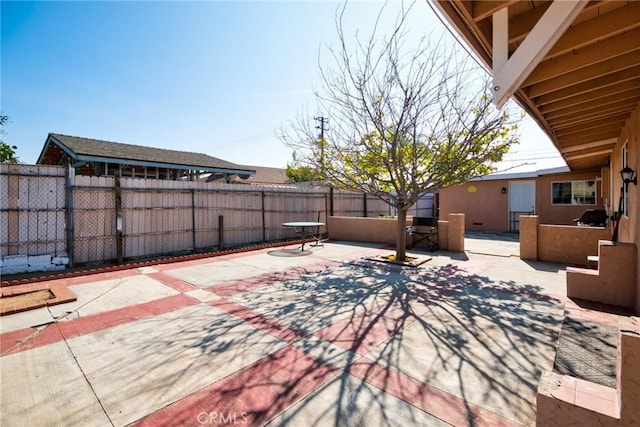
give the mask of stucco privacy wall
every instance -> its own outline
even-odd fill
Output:
[[[333,216],[328,217],[328,225],[327,230],[330,239],[373,243],[378,243],[394,245],[396,242],[396,220],[392,218],[374,218]],[[412,218],[407,218],[407,223],[411,224]]]
[[[633,307],[636,299],[637,278],[635,261],[637,254],[636,245],[631,243],[616,243],[603,240],[599,242],[598,256],[599,260],[597,270],[567,267],[567,296],[601,303],[624,307]]]
[[[562,181],[595,180],[601,176],[598,170],[577,173],[560,173],[529,178],[507,179],[492,179],[473,181],[441,189],[439,193],[440,216],[444,218],[450,213],[460,212],[465,213],[465,226],[467,230],[505,232],[509,231],[509,182],[536,180],[535,208],[541,224],[573,225],[573,219],[578,217],[587,209],[603,209],[602,198],[602,190],[600,181],[596,181],[596,205],[552,205],[552,183]]]
[[[598,241],[611,239],[611,230],[603,227],[585,227],[539,224],[539,216],[533,216],[522,216],[520,226],[520,255],[522,259],[577,265],[587,265],[587,256],[594,256],[598,254]]]
[[[328,234],[330,239],[335,240],[342,240],[395,245],[396,241],[396,220],[393,218],[374,218],[331,216],[328,219]],[[447,217],[448,221],[438,221],[438,242],[440,249],[456,252],[460,252],[464,251],[464,214],[452,214]],[[409,216],[406,223],[411,224],[412,218]]]
[[[610,239],[611,235],[611,230],[603,227],[585,227],[567,226],[545,225],[543,224],[538,226],[538,235],[537,239],[538,251],[538,260],[543,261],[579,265],[587,265],[587,256],[597,255],[598,251],[598,241],[603,240]]]

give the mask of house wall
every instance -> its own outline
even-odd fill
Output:
[[[441,189],[439,193],[439,218],[447,218],[450,213],[465,213],[465,229],[471,231],[508,231],[508,193],[501,194],[501,188],[508,188],[508,180],[493,180],[491,181],[479,181],[469,182]]]
[[[622,182],[619,172],[624,166],[621,161],[621,149],[623,144],[627,141],[628,153],[627,165],[636,171],[636,176],[640,171],[640,162],[638,150],[640,135],[640,105],[632,114],[630,118],[626,123],[623,129],[618,143],[615,147],[611,159],[611,166],[613,182],[613,200],[617,210]],[[640,249],[640,221],[638,217],[640,214],[640,193],[637,185],[629,184],[628,189],[629,205],[628,203],[629,215],[621,218],[619,229],[619,241],[633,243]],[[636,277],[637,282],[635,310],[640,313],[640,280]],[[636,272],[640,272],[640,255],[638,255],[636,261]]]
[[[552,205],[552,183],[562,181],[593,180],[600,179],[600,170],[584,172],[576,173],[566,173],[540,176],[536,178],[536,213],[540,218],[541,224],[570,225],[574,225],[573,219],[578,218],[587,209],[603,209],[601,182],[597,180],[596,187],[596,205]]]
[[[541,224],[574,225],[573,219],[577,218],[587,209],[604,209],[602,202],[600,181],[596,185],[596,205],[551,205],[551,184],[558,181],[593,180],[599,179],[600,173],[596,170],[587,172],[554,174],[531,178],[473,181],[441,189],[440,194],[440,204],[439,217],[445,217],[451,213],[465,213],[465,226],[468,231],[488,231],[505,232],[509,231],[509,214],[508,210],[509,202],[509,182],[536,179],[536,213],[539,217]],[[502,188],[508,189],[506,193],[502,194]]]

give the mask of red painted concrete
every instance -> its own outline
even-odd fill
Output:
[[[303,337],[305,334],[275,320],[253,311],[243,306],[224,299],[216,300],[209,304],[218,308],[238,318],[243,320],[253,326],[281,339],[287,343],[291,343]]]
[[[453,425],[497,426],[519,426],[519,424],[469,403],[458,397],[417,380],[393,369],[386,368],[367,358],[363,358],[349,367],[348,372],[358,378],[402,400],[407,402],[438,418]]]
[[[140,304],[133,305],[110,311],[82,317],[67,321],[55,323],[47,326],[41,331],[35,333],[33,327],[9,332],[0,335],[0,341],[2,345],[2,355],[24,351],[66,339],[96,332],[143,318],[159,315],[199,303],[199,301],[182,294],[179,294]],[[30,338],[25,341],[26,336]]]
[[[173,277],[166,274],[162,272],[158,272],[154,273],[150,273],[145,275],[149,277],[180,292],[186,292],[199,289],[198,287],[182,280]]]
[[[215,383],[148,416],[130,425],[138,427],[148,426],[153,427],[160,425],[168,426],[229,425],[261,425],[271,420],[335,376],[338,370],[321,363],[295,347],[286,347],[252,365],[239,371],[219,382]]]

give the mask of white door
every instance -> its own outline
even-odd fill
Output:
[[[528,181],[513,181],[509,182],[509,231],[519,231],[519,219],[520,215],[526,215],[535,213],[535,181],[532,180]]]

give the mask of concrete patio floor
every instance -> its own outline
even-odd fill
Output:
[[[417,268],[401,268],[367,259],[392,251],[381,246],[346,242],[326,242],[306,256],[290,256],[282,247],[63,279],[78,301],[0,317],[0,426],[49,425],[107,426],[142,425],[291,425],[295,426],[472,425],[531,425],[535,423],[535,396],[541,372],[552,370],[565,304],[565,272],[563,266],[522,261],[515,256],[411,251],[412,255],[434,257]]]

